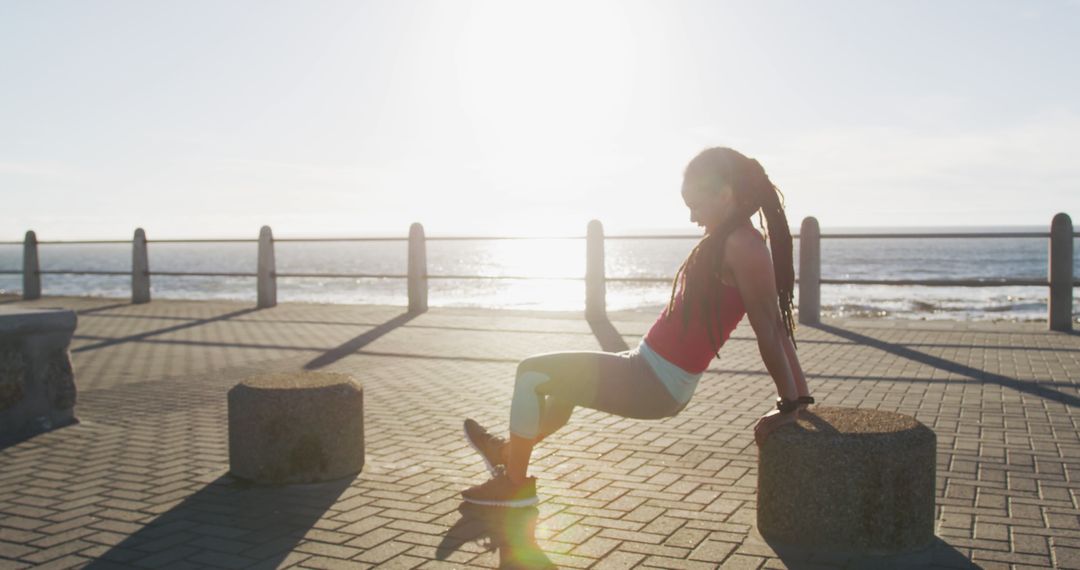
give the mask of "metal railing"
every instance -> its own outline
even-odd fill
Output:
[[[825,284],[879,285],[897,286],[974,287],[1049,286],[1048,317],[1049,329],[1065,331],[1072,329],[1072,310],[1073,288],[1080,285],[1080,280],[1073,278],[1073,239],[1080,235],[1074,231],[1068,214],[1059,213],[1052,220],[1049,232],[955,233],[821,234],[817,220],[810,216],[803,220],[800,231],[799,300],[799,323],[816,324],[820,322],[820,285]],[[1048,275],[1047,280],[1006,278],[980,279],[904,279],[890,280],[868,279],[825,279],[821,277],[820,240],[824,238],[837,239],[977,238],[981,239],[1004,238],[1049,238]]]
[[[606,316],[606,283],[671,283],[671,277],[608,277],[605,272],[604,245],[606,240],[700,239],[700,235],[623,235],[605,236],[600,221],[592,220],[584,236],[453,236],[426,237],[420,223],[412,224],[408,237],[344,237],[274,238],[268,225],[262,228],[258,239],[171,239],[147,240],[142,228],[136,230],[133,240],[38,241],[33,231],[28,231],[23,242],[0,242],[4,244],[24,244],[23,270],[0,270],[0,274],[23,274],[23,299],[35,299],[41,297],[41,275],[81,275],[130,276],[132,280],[132,303],[150,302],[150,278],[154,276],[187,277],[229,277],[256,278],[257,305],[260,309],[277,305],[277,278],[364,279],[405,279],[408,283],[408,305],[411,312],[423,312],[428,308],[428,279],[477,280],[557,280],[586,281],[585,314],[590,318]],[[1073,288],[1080,284],[1073,276],[1073,238],[1078,237],[1067,214],[1061,213],[1053,218],[1049,232],[867,233],[842,233],[822,234],[814,217],[805,218],[795,238],[800,240],[799,289],[799,322],[809,324],[820,323],[820,285],[859,285],[969,287],[1043,286],[1049,288],[1048,313],[1049,329],[1071,331]],[[989,279],[837,279],[821,277],[820,239],[907,239],[912,238],[965,238],[986,239],[1009,238],[1049,238],[1048,279],[993,278]],[[541,276],[428,274],[426,260],[426,241],[534,240],[586,240],[586,273],[584,277],[545,277]],[[406,274],[311,272],[276,272],[274,243],[325,242],[385,242],[389,241],[408,242],[408,268]],[[189,244],[224,243],[258,243],[258,259],[256,272],[207,272],[149,271],[147,250],[149,243]],[[38,260],[38,245],[129,244],[133,246],[132,271],[108,271],[85,269],[40,270]]]

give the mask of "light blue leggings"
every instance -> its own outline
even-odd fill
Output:
[[[537,441],[550,435],[566,424],[577,405],[631,418],[644,419],[659,419],[677,414],[687,403],[676,401],[641,354],[636,349],[619,353],[595,352],[559,352],[543,354],[527,358],[520,363],[517,370],[511,409],[510,430],[513,435]]]

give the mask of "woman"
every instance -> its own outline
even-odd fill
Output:
[[[795,420],[798,410],[813,402],[795,352],[792,309],[794,276],[791,238],[780,194],[758,162],[728,148],[710,148],[700,153],[686,166],[681,192],[692,221],[706,230],[675,276],[670,302],[636,349],[621,353],[587,352],[558,352],[529,357],[518,366],[511,408],[509,441],[492,435],[470,418],[465,421],[466,438],[482,457],[494,478],[461,493],[468,503],[515,507],[536,504],[535,479],[526,475],[533,446],[566,424],[575,406],[583,406],[631,418],[657,419],[676,415],[687,405],[703,372],[744,315],[748,315],[764,363],[778,391],[777,408],[761,416],[755,427],[755,439],[759,446],[772,431]],[[769,248],[750,220],[759,210],[768,225]]]

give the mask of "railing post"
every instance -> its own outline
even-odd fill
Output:
[[[137,304],[147,303],[151,301],[150,290],[150,281],[146,235],[142,228],[137,228],[134,233],[133,242],[132,271],[132,303]]]
[[[274,243],[271,228],[267,226],[263,226],[260,231],[258,250],[257,275],[257,308],[264,308],[274,307],[277,303],[276,272],[274,249]]]
[[[35,232],[31,230],[26,232],[24,241],[23,264],[23,300],[30,300],[39,299],[41,296],[41,278],[38,253],[38,244]]]
[[[800,256],[799,273],[799,296],[798,303],[800,324],[815,325],[820,323],[820,287],[821,283],[820,232],[818,221],[813,216],[805,217],[801,225],[799,241]]]
[[[1048,312],[1049,329],[1056,331],[1072,331],[1073,283],[1073,227],[1070,217],[1064,213],[1058,213],[1052,220],[1049,245],[1049,287]]]
[[[585,315],[587,319],[606,319],[606,288],[605,265],[605,241],[602,223],[597,220],[591,220],[587,227],[586,306]]]
[[[408,280],[408,312],[413,313],[421,313],[428,311],[428,281],[426,261],[426,242],[423,226],[419,223],[413,223],[410,227],[409,235],[407,272]]]

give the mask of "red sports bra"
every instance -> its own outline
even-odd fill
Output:
[[[689,322],[684,332],[683,323],[685,280],[684,275],[671,312],[661,314],[646,335],[644,340],[652,350],[668,361],[691,373],[700,373],[705,371],[718,350],[725,342],[741,320],[745,313],[743,301],[737,288],[722,283],[718,292],[721,319],[718,336],[715,325],[715,319],[711,343],[705,319],[698,308],[690,316]]]

